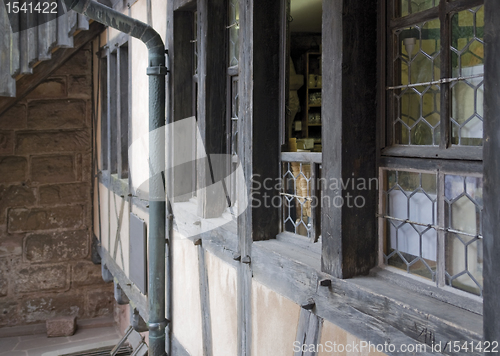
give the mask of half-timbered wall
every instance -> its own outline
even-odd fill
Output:
[[[456,340],[478,341],[482,339],[482,304],[480,300],[440,290],[429,284],[376,268],[377,246],[376,192],[367,192],[367,206],[359,212],[332,208],[323,210],[323,250],[312,246],[296,236],[279,233],[279,211],[250,207],[235,218],[223,205],[211,206],[194,190],[176,201],[176,228],[168,249],[171,259],[171,283],[167,283],[167,314],[171,355],[302,355],[293,351],[294,342],[311,344],[333,342],[346,344],[368,341],[379,345],[389,341],[395,345],[426,344]],[[323,41],[324,101],[324,132],[323,175],[348,178],[353,172],[367,178],[376,175],[377,85],[380,81],[376,56],[369,60],[363,54],[377,51],[376,38],[384,2],[371,6],[360,6],[357,0],[323,1]],[[139,0],[119,10],[152,25],[164,37],[168,49],[167,114],[176,122],[196,115],[202,138],[215,153],[227,153],[217,140],[225,134],[225,104],[220,89],[227,85],[221,54],[227,36],[219,31],[229,26],[218,12],[225,1]],[[280,38],[282,1],[240,1],[240,59],[238,68],[239,102],[239,158],[246,176],[247,190],[240,189],[240,197],[252,193],[251,175],[255,172],[270,178],[279,176],[280,138],[279,134],[280,96]],[[103,143],[109,147],[116,134],[102,135],[102,120],[109,120],[109,109],[102,110],[103,101],[112,105],[114,92],[98,97],[98,85],[94,88],[97,114],[96,135],[99,183],[95,189],[94,232],[100,241],[103,262],[130,299],[130,304],[147,320],[147,295],[131,279],[131,272],[144,260],[129,260],[131,243],[130,213],[148,223],[147,191],[103,169],[103,160],[108,160],[110,153],[103,154]],[[95,44],[102,50],[95,57],[105,58],[124,42],[128,42],[129,90],[129,112],[119,118],[129,122],[129,145],[147,134],[147,52],[143,44],[108,29]],[[174,170],[175,189],[195,188],[192,175],[187,177]],[[99,80],[99,68],[94,68],[95,83],[109,83],[109,74]],[[147,157],[133,154],[128,158],[132,164]]]

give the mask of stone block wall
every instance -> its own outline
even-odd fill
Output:
[[[92,65],[91,46],[87,45],[37,87],[25,98],[0,117],[0,327],[42,322],[54,316],[75,315],[82,319],[114,314],[113,286],[102,281],[100,267],[90,262],[92,205],[91,195],[92,189]]]

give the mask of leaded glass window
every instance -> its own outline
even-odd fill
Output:
[[[387,105],[382,118],[386,125],[381,155],[379,220],[381,225],[380,255],[382,263],[424,278],[443,288],[451,287],[481,296],[483,291],[482,196],[482,170],[484,67],[484,6],[473,0],[388,0],[386,69],[387,73],[385,91]]]

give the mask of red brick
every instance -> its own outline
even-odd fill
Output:
[[[79,76],[70,76],[68,82],[68,96],[75,98],[75,97],[82,98],[91,99],[92,91],[92,77],[89,75],[81,75]]]
[[[5,225],[0,227],[0,257],[18,256],[22,255],[24,234],[11,234],[7,233]]]
[[[31,91],[27,97],[27,99],[42,98],[47,98],[62,97],[66,96],[66,77],[52,77],[47,79],[38,85],[35,89]]]
[[[86,202],[90,201],[90,195],[91,187],[89,183],[73,183],[69,184],[45,185],[39,187],[40,200],[40,204],[60,204],[82,202]]]
[[[0,155],[11,155],[14,153],[13,146],[14,141],[13,138],[13,132],[11,131],[0,131]]]
[[[75,333],[76,329],[76,316],[68,316],[64,317],[58,317],[52,318],[46,321],[47,337],[56,337],[71,336]]]
[[[84,212],[83,211],[83,206],[79,205],[75,205],[73,206],[68,206],[26,209],[10,209],[8,213],[8,231],[12,233],[15,232],[27,232],[43,230],[61,229],[80,229],[83,225]]]
[[[74,158],[72,155],[59,155],[55,156],[38,156],[32,157],[31,164],[31,177],[33,182],[42,183],[49,183],[70,182],[75,181]]]
[[[93,263],[89,261],[82,261],[74,265],[72,271],[72,286],[75,287],[104,284],[101,273],[101,266]]]
[[[23,129],[27,127],[27,112],[25,104],[17,104],[12,107],[6,112],[0,116],[0,129],[6,130],[11,129]]]
[[[80,151],[86,151],[91,149],[90,142],[90,133],[85,130],[76,130],[78,131],[46,132],[48,131],[36,132],[26,132],[16,133],[16,154],[41,153],[63,152]]]
[[[6,223],[5,222],[7,208],[22,207],[29,207],[34,205],[36,201],[35,192],[34,190],[26,186],[22,185],[13,185],[9,186],[0,186],[0,224]]]
[[[33,129],[44,129],[48,130],[53,129],[65,129],[82,128],[86,126],[86,119],[87,113],[86,102],[82,100],[70,99],[64,100],[35,100],[30,102],[28,108],[28,128]]]
[[[18,301],[14,300],[0,299],[0,327],[5,326],[13,326],[18,325],[21,321],[21,316],[18,311]]]
[[[41,234],[37,233],[27,235],[25,245],[26,259],[31,262],[55,262],[67,260],[74,260],[81,259],[87,256],[89,248],[89,236],[88,232],[84,230],[79,231],[57,232]]]
[[[85,304],[85,294],[80,291],[73,291],[75,292],[59,293],[48,293],[45,295],[40,295],[25,297],[21,300],[19,314],[24,318],[23,323],[33,323],[47,320],[47,319],[58,316],[66,316],[75,315],[79,317],[84,316]]]
[[[113,315],[114,307],[115,303],[113,291],[113,284],[106,284],[96,288],[88,291],[87,296],[88,309],[87,309],[86,313],[88,317],[96,317],[108,315]]]
[[[90,50],[83,50],[77,54],[72,57],[66,62],[58,69],[54,73],[55,76],[64,75],[84,75],[90,72],[91,66],[91,54]]]
[[[7,258],[4,258],[0,259],[0,297],[2,297],[7,296],[8,292],[8,288],[9,274],[10,271],[9,266],[9,259]]]
[[[9,156],[4,157],[0,157],[0,175],[2,183],[21,182],[25,181],[26,177],[27,165],[27,160],[25,157]]]
[[[44,291],[51,290],[62,290],[67,289],[67,285],[68,269],[66,265],[37,265],[33,266],[26,266],[16,271],[15,272],[15,293],[23,293]]]

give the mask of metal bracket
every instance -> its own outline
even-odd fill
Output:
[[[154,67],[148,67],[147,70],[147,75],[155,75],[159,76],[161,75],[165,76],[169,71],[166,66],[158,66]]]

